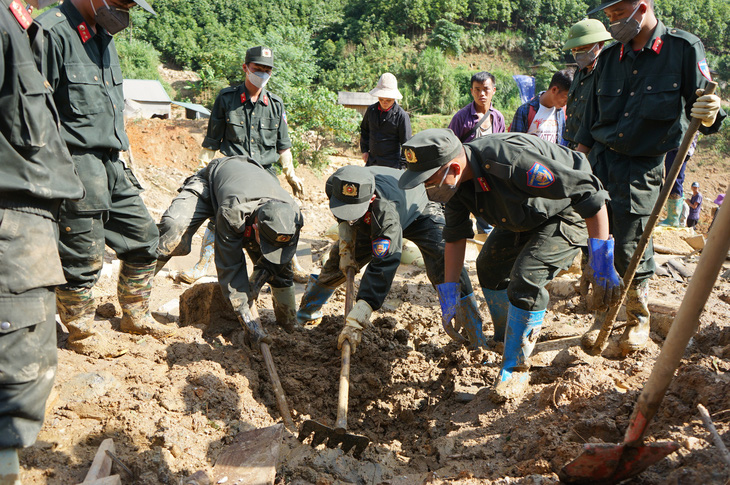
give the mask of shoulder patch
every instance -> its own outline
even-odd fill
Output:
[[[546,167],[538,162],[535,162],[531,168],[527,172],[527,186],[535,188],[546,188],[553,184],[555,180],[554,174]]]
[[[388,254],[391,243],[390,239],[384,238],[380,238],[372,241],[372,251],[374,256],[381,258]]]
[[[708,81],[712,81],[710,70],[708,66],[706,58],[698,62],[698,68],[701,73]]]

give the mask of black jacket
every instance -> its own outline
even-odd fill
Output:
[[[401,168],[405,166],[405,160],[402,154],[402,144],[412,137],[409,115],[396,103],[386,112],[382,112],[379,108],[379,102],[369,106],[361,123],[361,137],[360,146],[362,154],[368,152],[369,156],[366,166],[385,166],[395,168]]]

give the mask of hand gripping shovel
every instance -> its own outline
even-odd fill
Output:
[[[623,444],[592,443],[585,445],[584,453],[562,469],[559,475],[562,482],[576,484],[609,484],[616,483],[636,475],[677,449],[679,445],[672,442],[642,444],[643,437],[651,420],[656,413],[689,341],[699,327],[699,318],[730,247],[730,209],[720,209],[695,272],[690,281],[684,298],[648,380],[634,408]]]
[[[694,137],[699,128],[701,122],[698,118],[693,118],[683,138],[672,166],[665,179],[663,187],[657,200],[644,230],[623,277],[624,286],[617,303],[609,308],[604,322],[597,338],[592,348],[584,350],[593,355],[600,354],[606,348],[611,331],[622,304],[624,303],[629,287],[634,277],[643,256],[647,248],[654,229],[657,224],[660,213],[668,199],[672,188],[680,171]],[[717,83],[710,81],[704,90],[705,95],[714,94]]]
[[[350,356],[351,350],[349,341],[345,340],[342,345],[341,354],[341,371],[340,375],[337,418],[334,429],[312,420],[304,421],[297,438],[302,441],[313,433],[311,446],[315,447],[326,441],[329,448],[336,448],[340,443],[344,454],[354,448],[353,456],[358,459],[369,443],[370,439],[364,436],[347,433],[347,418],[349,387]],[[345,309],[345,316],[348,315],[353,305],[355,268],[349,267],[347,271]]]

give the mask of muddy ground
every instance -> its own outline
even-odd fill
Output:
[[[621,442],[633,407],[666,335],[666,317],[653,319],[652,340],[645,350],[621,360],[614,341],[602,356],[592,357],[580,350],[577,337],[587,329],[592,319],[574,290],[577,274],[567,273],[550,289],[553,297],[533,360],[530,391],[523,400],[495,406],[487,396],[499,367],[501,355],[491,350],[469,351],[450,342],[441,329],[437,296],[420,267],[402,264],[385,306],[375,316],[352,360],[349,429],[372,439],[361,460],[323,447],[314,449],[286,432],[277,469],[277,484],[416,484],[429,483],[557,484],[560,467],[579,455],[585,442]],[[220,452],[241,432],[281,421],[261,354],[248,346],[247,338],[231,314],[217,307],[216,284],[180,285],[170,277],[195,263],[196,254],[174,260],[155,280],[152,308],[177,300],[212,302],[214,312],[205,307],[184,316],[175,335],[162,340],[120,333],[114,258],[110,253],[106,271],[95,291],[100,305],[98,323],[130,350],[118,359],[94,360],[60,348],[56,388],[49,402],[46,422],[35,445],[21,452],[23,483],[73,484],[82,482],[101,440],[113,437],[120,460],[132,471],[132,478],[115,466],[124,483],[180,484],[197,469],[210,473]],[[648,440],[676,440],[681,449],[628,484],[723,484],[730,475],[695,409],[698,402],[707,406],[721,434],[730,445],[730,318],[730,283],[720,278],[701,318],[701,325],[650,429]],[[335,344],[343,320],[344,288],[339,289],[325,307],[322,324],[288,334],[275,326],[268,288],[263,291],[258,310],[274,340],[272,352],[297,425],[310,418],[332,425],[335,420],[340,359]],[[143,196],[157,220],[184,179],[193,172],[206,121],[151,121],[128,123],[135,171],[147,189]],[[322,234],[332,223],[323,189],[325,178],[344,163],[359,163],[357,158],[335,157],[323,174],[298,167],[308,192],[301,201],[306,223],[302,234],[300,260],[315,273],[330,240]],[[697,178],[710,202],[728,179],[726,166],[707,157],[699,168],[690,169],[686,186]],[[656,277],[651,281],[651,297],[678,306],[687,287],[682,278]],[[491,323],[480,293],[486,335],[491,333]],[[706,230],[711,204],[707,203],[700,230]],[[478,285],[473,260],[468,264],[473,284]]]

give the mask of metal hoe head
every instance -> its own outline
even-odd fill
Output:
[[[299,432],[298,439],[301,442],[312,434],[311,446],[315,447],[326,442],[326,446],[333,449],[341,445],[343,453],[347,453],[354,448],[353,456],[359,459],[362,453],[370,442],[368,437],[348,433],[343,429],[334,429],[312,420],[307,420],[302,425]]]
[[[559,474],[560,482],[572,484],[590,484],[595,485],[614,484],[639,474],[679,448],[679,444],[672,442],[657,442],[638,446],[629,446],[625,444],[593,443],[586,444],[584,453],[563,468]]]

